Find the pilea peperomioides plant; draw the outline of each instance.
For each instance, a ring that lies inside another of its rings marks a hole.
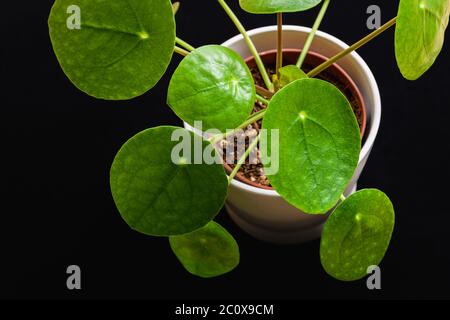
[[[79,89],[94,97],[113,100],[128,99],[141,95],[154,86],[165,72],[174,52],[185,56],[172,76],[168,90],[167,104],[184,121],[193,126],[200,120],[207,131],[201,136],[182,128],[165,126],[144,130],[126,142],[115,157],[110,174],[111,191],[119,212],[131,228],[148,235],[168,237],[172,249],[187,271],[202,277],[212,277],[231,271],[239,262],[239,249],[233,237],[213,220],[225,202],[228,185],[254,148],[267,149],[267,155],[279,152],[279,170],[268,175],[271,185],[289,203],[307,214],[326,214],[332,211],[324,227],[320,248],[322,266],[332,276],[345,282],[365,277],[368,266],[380,264],[388,247],[394,226],[394,210],[389,198],[383,192],[373,189],[361,190],[345,198],[343,193],[355,172],[362,144],[357,120],[348,100],[335,85],[315,77],[341,58],[354,51],[397,23],[395,39],[395,53],[401,73],[408,79],[417,79],[432,65],[441,50],[450,12],[450,0],[401,0],[398,16],[347,49],[306,73],[301,68],[331,0],[239,0],[242,9],[255,14],[277,14],[278,37],[276,70],[271,76],[245,29],[224,0],[218,2],[242,34],[254,58],[266,87],[256,86],[248,66],[236,52],[219,45],[211,45],[195,48],[175,36],[175,14],[179,5],[166,0],[56,0],[49,18],[50,34],[54,50],[64,72]],[[296,65],[283,66],[282,51],[282,14],[310,9],[323,3]],[[216,143],[260,120],[268,137],[259,136],[250,142],[230,175],[226,175]],[[79,7],[79,28],[69,28],[69,7]],[[251,112],[257,100],[267,107],[256,113]],[[180,148],[180,139],[188,142],[186,147]],[[277,139],[271,139],[276,132]]]

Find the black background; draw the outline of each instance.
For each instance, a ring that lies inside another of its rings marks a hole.
[[[319,241],[293,246],[277,246],[255,240],[235,226],[223,210],[218,219],[239,241],[241,253],[241,264],[236,270],[222,277],[207,280],[194,277],[185,272],[171,252],[166,239],[151,238],[130,230],[117,212],[109,191],[108,172],[114,156],[123,142],[145,128],[165,124],[182,125],[165,103],[168,81],[180,58],[175,57],[166,75],[154,89],[143,96],[126,102],[98,101],[77,90],[63,74],[52,51],[47,28],[47,18],[53,1],[13,1],[2,3],[1,28],[1,72],[2,80],[0,106],[1,153],[0,286],[0,298],[128,298],[161,299],[228,298],[268,299],[361,298],[450,298],[449,201],[449,151],[450,49],[448,42],[433,68],[417,82],[410,82],[402,78],[395,65],[392,29],[359,51],[374,72],[382,93],[383,119],[375,146],[358,187],[374,187],[385,191],[396,206],[396,227],[390,248],[382,264],[382,291],[368,291],[364,280],[351,283],[339,282],[326,275],[319,262]],[[177,19],[178,35],[195,46],[222,42],[238,33],[215,0],[183,0]],[[396,15],[397,1],[338,0],[332,2],[321,29],[351,44],[368,33],[366,8],[372,4],[379,4],[384,22]],[[275,17],[250,15],[238,9],[237,0],[228,0],[248,29],[275,24]],[[80,265],[82,272],[82,291],[69,291],[66,287],[66,267],[72,264]],[[311,12],[285,15],[285,24],[312,25],[318,7]]]

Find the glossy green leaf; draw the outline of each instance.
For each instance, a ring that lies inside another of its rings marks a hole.
[[[202,145],[201,138],[182,128],[164,126],[145,130],[135,136],[124,144],[114,159],[110,174],[110,181],[112,193],[116,205],[124,220],[134,229],[145,234],[159,236],[179,235],[193,231],[205,225],[214,218],[223,205],[227,194],[227,178],[222,164],[188,164],[193,162],[190,156],[176,152],[172,161],[172,152],[179,141],[171,141],[174,130],[178,130],[188,137],[190,145],[189,152],[194,155],[194,139],[199,139]],[[203,141],[203,149],[210,145],[209,142]]]
[[[118,100],[128,99],[141,95],[153,87],[159,80],[166,70],[173,54],[175,39],[175,25],[171,2],[167,0],[118,0],[114,1],[96,0],[56,0],[52,8],[49,19],[49,29],[54,51],[63,70],[70,80],[81,90],[92,96],[103,99]],[[75,28],[73,15],[75,12],[79,7],[80,29]]]
[[[168,94],[168,104],[179,117],[191,125],[196,121],[203,121],[203,129],[218,129],[222,131],[235,128],[245,121],[253,108],[256,97],[254,82],[248,67],[239,55],[230,49],[217,45],[209,45],[197,49],[184,58],[175,72],[170,82]]]
[[[206,278],[218,276],[226,273],[234,269],[239,263],[240,257],[238,245],[235,240],[225,229],[215,222],[213,220],[204,227],[189,234],[177,236],[171,236],[169,239],[171,248],[186,270],[195,275]]]
[[[387,196],[381,191],[374,189],[367,189],[356,192],[349,197],[335,209],[325,224],[321,240],[320,250],[321,262],[327,273],[339,280],[348,281],[358,280],[366,276],[368,267],[373,265],[378,266],[383,258],[388,247],[394,227],[395,217],[393,205]]]
[[[246,11],[250,13],[261,14],[268,14],[284,12],[295,12],[304,11],[312,8],[320,4],[322,0],[239,0],[241,8]]]
[[[268,176],[273,187],[285,200],[306,213],[324,213],[334,206],[345,189],[353,175],[358,162],[361,143],[358,124],[349,102],[338,88],[327,82],[316,79],[303,79],[293,82],[276,93],[270,103],[263,121],[263,129],[268,130],[268,139],[270,143],[272,134],[271,130],[279,130],[279,142],[276,146],[269,143],[268,150],[270,156],[279,146],[279,169],[277,173]]]
[[[446,29],[448,25],[450,10],[450,1],[446,0],[401,0],[399,8],[395,36],[395,50],[397,62],[401,72],[406,79],[415,80],[421,76],[433,65],[443,46]]]
[[[279,72],[280,76],[279,83],[281,87],[283,87],[287,85],[296,80],[307,78],[308,78],[307,74],[302,70],[295,65],[288,65],[281,68],[280,68]]]

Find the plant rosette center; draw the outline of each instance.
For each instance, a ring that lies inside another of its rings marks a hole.
[[[254,138],[259,135],[262,127],[262,118],[256,122],[251,124],[234,134],[229,136],[218,143],[217,147],[223,158],[225,168],[228,174],[232,172],[239,160]],[[352,108],[359,125],[362,137],[364,137],[366,126],[366,116],[365,103],[357,86],[344,70],[338,66],[334,66],[321,74],[318,78],[324,80],[333,84],[343,92],[351,103]],[[269,180],[264,171],[264,166],[261,160],[260,143],[256,149],[240,168],[235,178],[249,185],[263,189],[273,190]],[[305,73],[327,60],[326,58],[314,52],[310,52],[307,56],[303,68],[306,72],[302,72],[294,64],[301,51],[297,49],[283,49],[283,58],[286,65],[282,71],[283,87],[296,79],[307,77]],[[275,68],[276,50],[264,52],[260,55],[268,70],[271,76],[275,76]],[[257,88],[264,88],[264,83],[253,58],[250,57],[245,60],[250,69],[255,84]],[[268,108],[266,103],[256,100],[251,114],[256,114]],[[265,93],[271,96],[273,94]]]

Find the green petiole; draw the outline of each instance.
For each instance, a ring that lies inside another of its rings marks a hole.
[[[238,162],[231,173],[228,178],[228,184],[230,185],[232,181],[244,163],[247,158],[257,145],[259,141],[259,134],[252,142],[247,149],[244,154],[238,161]]]
[[[185,56],[189,55],[190,52],[185,50],[186,49],[181,48],[177,46],[174,47],[174,52],[179,54],[183,56]]]
[[[301,68],[305,60],[313,41],[327,10],[330,2],[330,0],[325,0],[319,13],[312,28],[311,32],[310,32],[303,48],[300,56],[296,64],[298,68]]]
[[[189,51],[194,51],[195,49],[194,47],[189,44],[185,41],[177,37],[176,36],[175,43],[179,45],[185,49]]]
[[[325,62],[320,65],[308,73],[307,75],[311,78],[316,76],[336,62],[342,58],[366,44],[396,24],[396,17],[391,20],[378,29],[368,35],[345,50],[339,53]]]
[[[242,24],[234,13],[224,0],[218,0],[218,1],[237,28],[244,38],[245,41],[254,58],[258,68],[261,74],[265,84],[269,91],[274,91],[274,87],[271,81],[267,71],[261,58],[254,44]]]

